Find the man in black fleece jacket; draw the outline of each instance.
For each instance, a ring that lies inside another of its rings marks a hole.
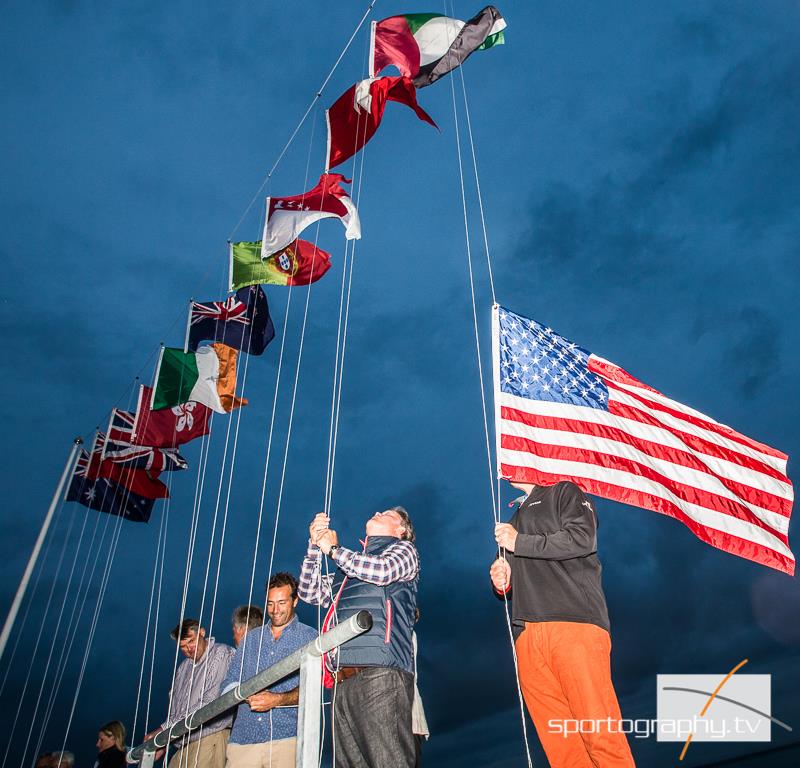
[[[627,740],[620,727],[621,714],[610,676],[610,641],[608,613],[601,582],[601,566],[597,553],[597,517],[589,501],[575,483],[563,481],[550,486],[511,483],[527,494],[509,523],[497,523],[494,538],[506,554],[491,565],[490,576],[496,592],[511,596],[512,618],[521,688],[540,740],[553,768],[631,767],[634,763]]]

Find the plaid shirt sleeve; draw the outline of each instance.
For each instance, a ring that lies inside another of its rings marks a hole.
[[[322,575],[321,570],[321,550],[310,543],[302,565],[298,587],[298,595],[304,602],[325,607],[331,602],[331,587],[333,575]]]
[[[420,569],[417,550],[413,543],[405,540],[399,540],[387,547],[382,554],[374,555],[360,553],[344,547],[337,547],[332,558],[346,575],[381,587],[399,581],[412,581],[418,574]]]

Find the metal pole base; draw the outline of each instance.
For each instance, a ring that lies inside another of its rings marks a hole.
[[[316,768],[319,764],[320,742],[320,712],[322,689],[322,673],[323,657],[304,653],[301,661],[300,672],[296,761],[296,768]]]

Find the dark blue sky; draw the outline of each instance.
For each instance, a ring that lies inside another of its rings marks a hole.
[[[500,9],[508,20],[507,45],[472,57],[465,70],[498,297],[504,305],[541,321],[667,394],[793,456],[800,450],[796,396],[800,334],[796,320],[800,189],[798,10],[796,3],[516,3]],[[227,275],[225,242],[362,13],[362,4],[98,3],[66,1],[6,4],[2,32],[0,246],[7,272],[2,292],[5,461],[0,609],[9,605],[74,435],[90,433],[115,403],[127,407],[134,376],[149,379],[158,342],[181,343],[187,298],[221,299]],[[353,543],[369,513],[402,502],[415,519],[422,559],[421,686],[434,736],[427,748],[431,766],[521,766],[522,750],[512,666],[502,609],[489,593],[485,571],[493,555],[492,520],[472,330],[450,81],[421,90],[418,100],[443,129],[438,133],[395,104],[366,151],[360,207],[363,236],[356,249],[333,503],[334,526]],[[747,656],[749,672],[772,673],[774,715],[800,725],[800,589],[794,579],[711,549],[670,518],[600,500],[601,554],[612,622],[614,674],[626,717],[653,717],[657,673],[723,673]],[[57,518],[40,582],[1,697],[7,766],[19,765],[37,698],[56,705],[43,747],[54,750],[62,742],[112,531],[104,518],[70,505]],[[123,525],[68,741],[82,768],[91,764],[96,727],[113,718],[132,724],[162,506],[149,526]],[[325,222],[319,235],[335,266],[313,287],[277,539],[276,568],[298,569],[310,517],[322,507],[344,240],[338,223]],[[247,599],[278,354],[278,341],[249,365],[241,419],[212,633],[229,642],[229,611]],[[150,724],[162,717],[174,650],[167,635],[179,612],[199,454],[197,444],[185,450],[193,469],[173,479]],[[305,290],[293,295],[255,582],[261,599],[274,523]],[[186,611],[199,614],[217,495],[221,495],[210,575],[213,584],[230,470],[219,476],[228,422],[219,418],[213,432]],[[316,109],[275,173],[269,189],[277,195],[302,193],[307,161],[311,188],[324,164],[324,119]],[[81,570],[100,555],[59,693],[53,685]],[[473,184],[468,186],[484,360],[488,361],[489,298]],[[321,100],[327,105],[365,72],[366,32],[356,39]],[[641,766],[675,765],[677,746],[638,740],[632,746]],[[685,763],[700,766],[756,747],[695,744]],[[238,239],[259,239],[260,199],[235,233]],[[286,313],[286,290],[267,291],[279,333]],[[374,17],[441,7],[378,2]],[[761,764],[778,767],[798,761],[780,751]],[[10,728],[30,668],[18,726]],[[478,7],[458,2],[455,13],[466,18]],[[776,746],[793,738],[773,728]]]

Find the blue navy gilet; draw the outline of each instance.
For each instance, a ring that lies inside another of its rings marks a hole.
[[[397,668],[413,674],[414,669],[412,635],[415,619],[418,576],[411,581],[397,582],[384,586],[380,586],[346,576],[338,569],[333,582],[333,594],[338,623],[343,621],[361,610],[369,610],[373,619],[373,626],[369,631],[349,641],[339,648],[339,666],[364,666]],[[389,536],[368,537],[364,553],[378,555],[399,539]]]

